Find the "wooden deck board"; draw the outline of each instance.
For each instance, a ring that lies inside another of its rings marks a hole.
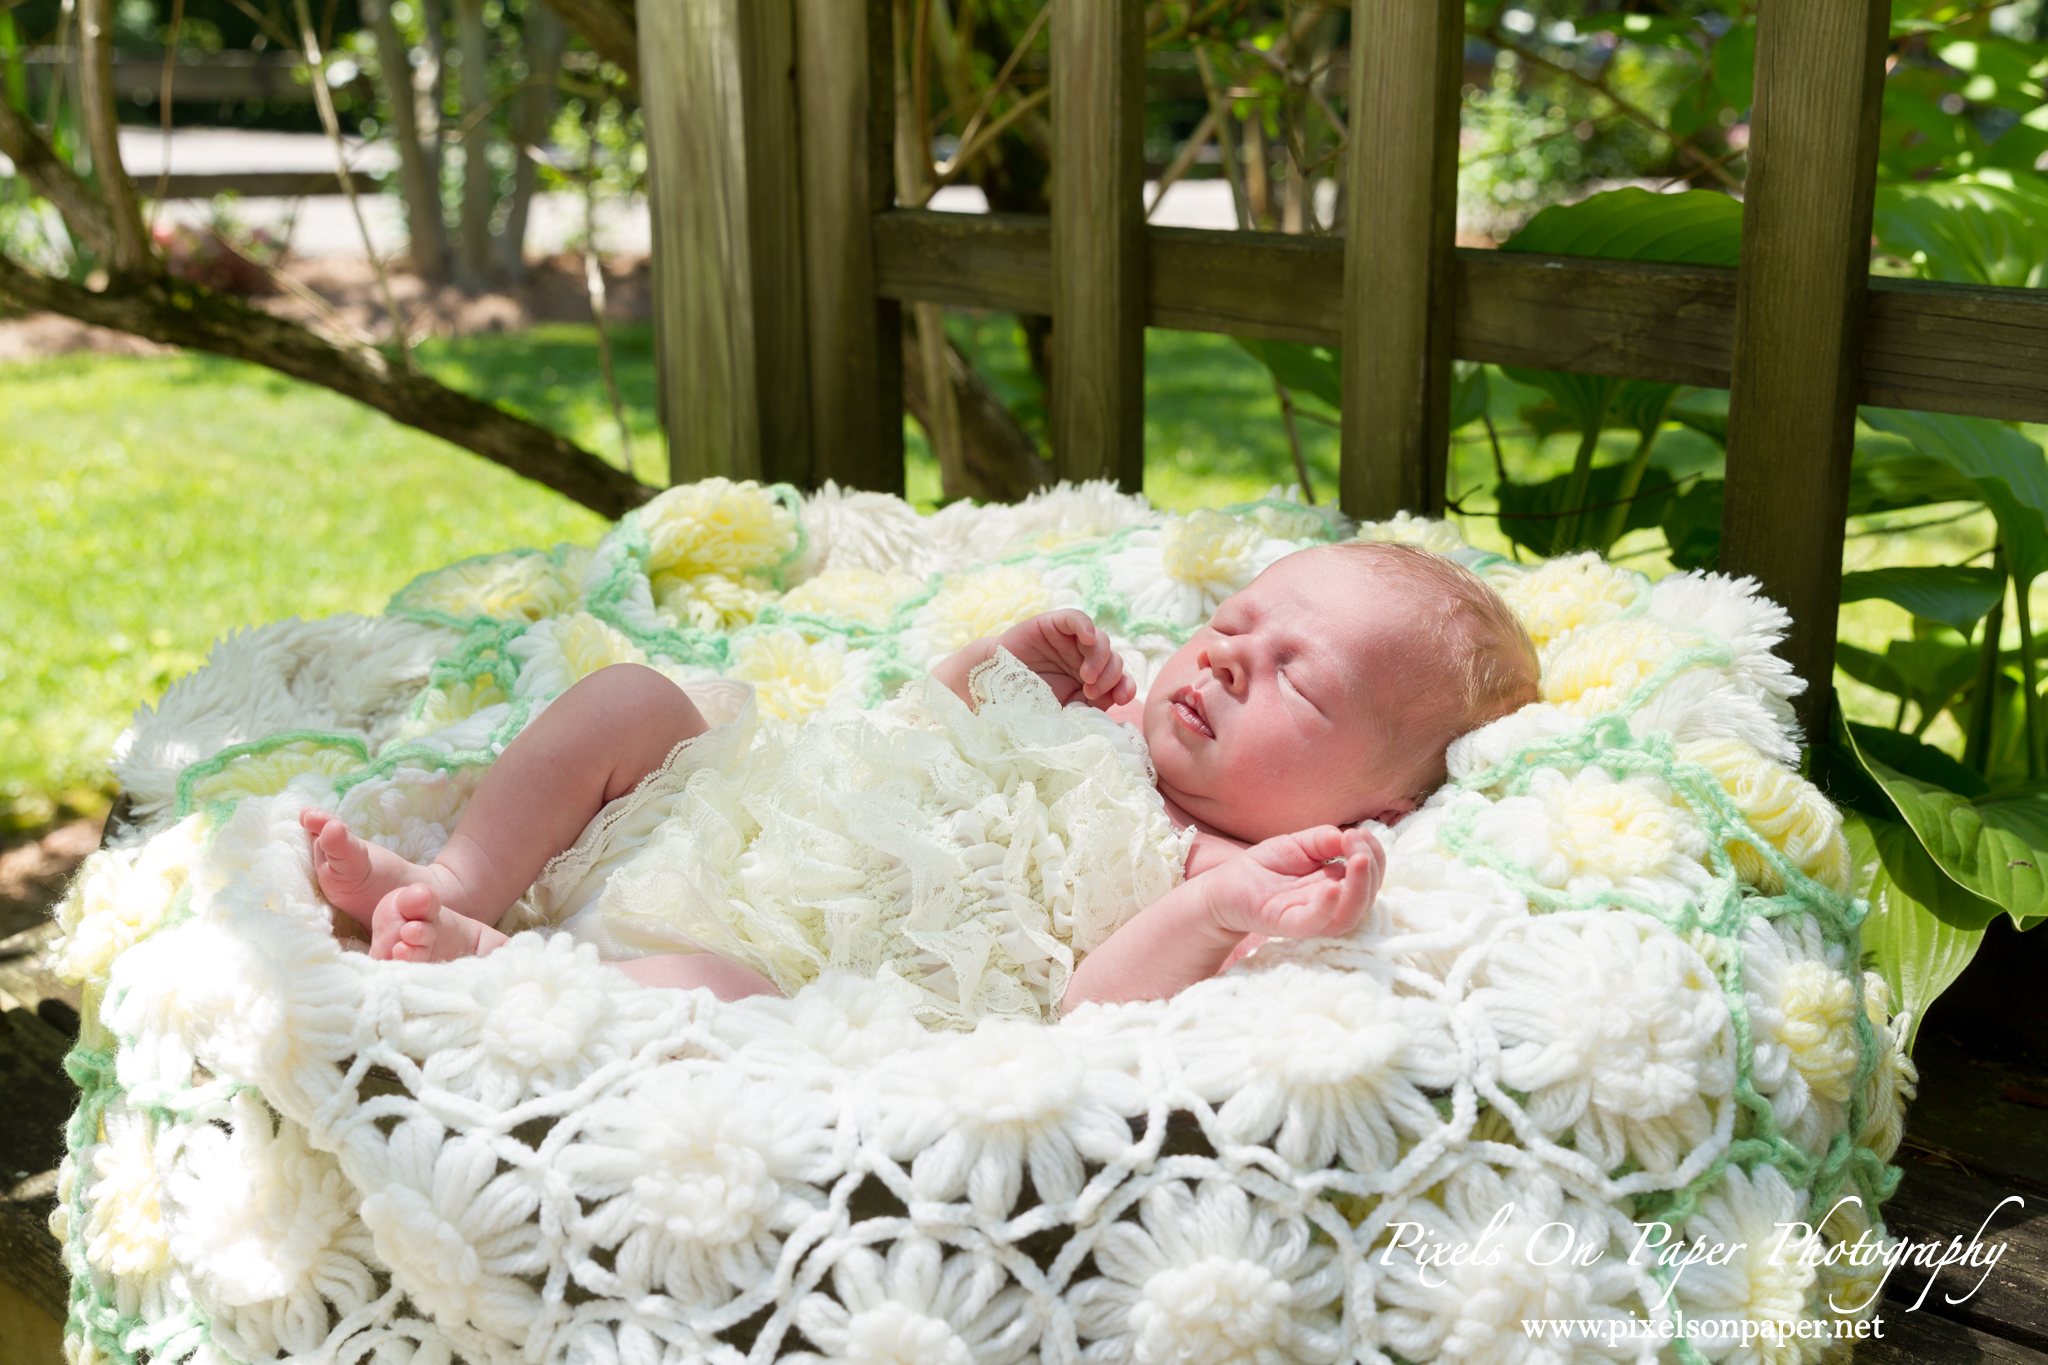
[[[17,1007],[0,1016],[0,1094],[6,1097],[5,1121],[0,1123],[0,1276],[19,1296],[61,1322],[68,1302],[68,1280],[47,1221],[54,1206],[55,1170],[64,1150],[63,1129],[78,1096],[61,1064],[71,1040],[32,1010]]]
[[[1884,1314],[1884,1335],[1858,1344],[1854,1358],[1858,1365],[2048,1365],[2048,1355],[1987,1332],[1979,1331],[1926,1312],[1912,1313],[1889,1311]]]
[[[1933,1314],[2042,1352],[2048,1350],[2048,1201],[2013,1187],[2012,1182],[1975,1175],[1914,1150],[1901,1153],[1905,1178],[1882,1212],[1889,1232],[1916,1245],[1931,1240],[1968,1247],[1975,1241],[1984,1248],[2005,1244],[1993,1266],[1952,1265],[1940,1271],[1923,1298],[1927,1274],[1902,1263],[1885,1286],[1887,1321]]]
[[[1907,1112],[1909,1140],[1918,1146],[1949,1157],[1976,1174],[2033,1183],[2040,1192],[2039,1206],[2048,1208],[2048,1077],[2030,1068],[1990,1059],[1944,1040],[1923,1035],[1914,1050],[1920,1073],[1919,1094]]]

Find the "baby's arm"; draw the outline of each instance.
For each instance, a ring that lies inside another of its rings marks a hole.
[[[984,637],[961,648],[932,668],[930,673],[971,706],[969,679],[974,669],[993,658],[998,648],[1005,649],[1050,685],[1062,706],[1078,699],[1103,710],[1132,700],[1137,689],[1107,637],[1084,611],[1063,608],[1028,619],[996,637]]]
[[[1282,938],[1309,938],[1343,934],[1353,928],[1377,895],[1385,858],[1376,840],[1363,830],[1324,826],[1258,843],[1210,871],[1194,875],[1131,920],[1080,963],[1062,1000],[1066,1011],[1088,1001],[1113,1002],[1166,998],[1219,972],[1249,933]]]

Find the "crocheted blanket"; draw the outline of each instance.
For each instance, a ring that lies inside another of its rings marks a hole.
[[[53,1221],[73,1273],[72,1361],[653,1363],[793,1358],[883,1362],[1700,1360],[1781,1365],[1844,1353],[1883,1273],[1879,1215],[1912,1075],[1878,978],[1858,972],[1860,916],[1837,812],[1798,775],[1782,612],[1742,580],[1678,573],[1655,583],[1589,555],[1526,566],[1471,552],[1447,525],[1405,519],[1354,528],[1287,501],[1172,517],[1098,486],[924,518],[884,496],[707,483],[664,493],[598,544],[469,560],[409,584],[382,618],[283,623],[232,637],[129,731],[116,758],[132,824],[85,868],[63,910],[58,966],[87,987],[86,1028],[70,1065],[83,1090]],[[1276,944],[1168,1002],[1083,1008],[1056,1026],[996,1019],[969,1031],[926,1029],[906,981],[830,971],[785,1000],[640,989],[564,934],[522,934],[491,957],[432,966],[375,962],[336,941],[295,813],[318,800],[412,858],[437,849],[484,766],[545,700],[606,662],[642,660],[680,680],[747,679],[766,714],[790,719],[871,705],[954,647],[1040,610],[1075,604],[1104,622],[1140,683],[1219,601],[1280,555],[1343,535],[1411,540],[1463,559],[1501,588],[1542,651],[1542,700],[1458,742],[1444,789],[1384,836],[1389,868],[1377,907],[1349,938]]]

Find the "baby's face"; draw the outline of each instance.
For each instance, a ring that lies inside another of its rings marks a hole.
[[[1144,701],[1143,728],[1163,793],[1189,816],[1223,833],[1251,842],[1324,824],[1398,818],[1415,804],[1400,787],[1411,766],[1400,761],[1403,717],[1419,676],[1414,620],[1382,576],[1345,560],[1341,553],[1309,552],[1288,556],[1227,601],[1157,674]]]

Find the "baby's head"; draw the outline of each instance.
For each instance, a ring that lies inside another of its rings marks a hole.
[[[1537,698],[1535,648],[1504,602],[1474,574],[1442,556],[1404,545],[1348,543],[1288,555],[1223,604],[1157,674],[1145,699],[1143,724],[1162,792],[1192,818],[1248,842],[1320,825],[1398,819],[1443,781],[1450,741]]]

